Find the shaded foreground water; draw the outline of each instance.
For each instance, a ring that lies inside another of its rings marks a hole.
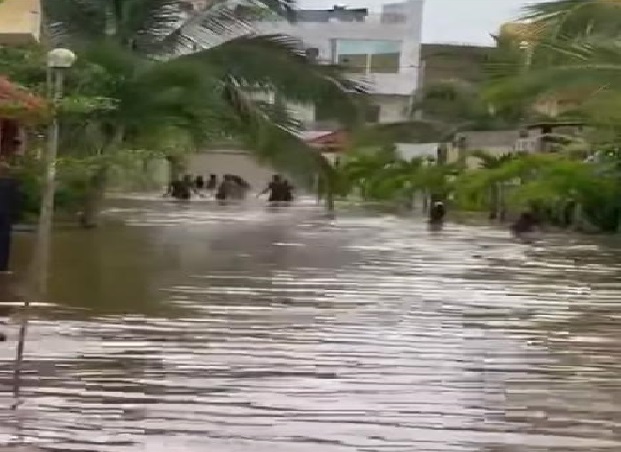
[[[199,202],[184,206],[158,201],[123,201],[108,213],[109,224],[100,231],[58,231],[55,241],[51,305],[35,307],[28,343],[23,405],[16,413],[8,410],[16,324],[8,327],[12,341],[0,347],[0,376],[3,387],[0,414],[0,444],[23,441],[50,450],[110,451],[395,452],[425,451],[454,452],[621,451],[621,295],[619,247],[590,238],[552,236],[535,246],[516,244],[501,230],[450,225],[442,232],[430,233],[421,221],[350,213],[331,222],[309,206],[271,212],[263,207],[223,208]],[[20,245],[23,265],[28,237]]]

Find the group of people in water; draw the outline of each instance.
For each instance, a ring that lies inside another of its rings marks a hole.
[[[201,197],[212,197],[220,202],[235,201],[239,201],[244,200],[252,187],[248,182],[239,175],[231,174],[225,174],[220,181],[217,175],[211,174],[207,180],[201,176],[186,175],[182,178],[173,180],[170,184],[164,196],[173,198],[179,200],[189,200],[195,195]],[[293,201],[293,197],[294,187],[285,179],[278,175],[274,175],[271,181],[264,190],[256,196],[260,196],[269,193],[269,202],[278,202],[289,203]]]
[[[165,195],[180,200],[190,200],[194,194],[201,197],[211,196],[222,203],[229,201],[240,201],[245,199],[252,186],[239,175],[225,174],[220,181],[217,175],[211,174],[207,180],[200,176],[194,177],[186,174],[182,179],[172,180]],[[263,191],[257,193],[257,197],[269,193],[268,203],[289,203],[293,201],[294,188],[286,179],[279,175],[274,175]],[[511,232],[517,237],[521,237],[534,231],[538,224],[537,216],[530,211],[523,211],[510,228]],[[429,225],[435,228],[442,227],[446,214],[446,208],[444,202],[436,199],[432,204],[429,213]]]
[[[516,237],[520,239],[524,239],[528,240],[528,236],[536,230],[540,223],[536,215],[531,210],[526,210],[519,215],[515,222],[511,224],[510,229],[511,233]],[[435,229],[439,228],[443,225],[446,212],[445,204],[441,201],[437,201],[432,204],[429,213],[429,225]]]

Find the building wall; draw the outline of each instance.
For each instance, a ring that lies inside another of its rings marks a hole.
[[[39,41],[41,29],[41,9],[40,0],[4,0],[0,2],[0,45],[24,45]]]
[[[299,37],[307,48],[317,49],[317,57],[320,62],[337,63],[337,42],[359,42],[361,46],[377,41],[394,42],[399,44],[400,54],[397,71],[393,73],[378,73],[352,74],[352,76],[368,84],[374,96],[375,103],[380,106],[379,122],[399,122],[407,118],[411,97],[418,87],[419,79],[423,0],[409,0],[404,2],[384,4],[381,13],[369,13],[363,20],[359,17],[354,21],[331,20],[312,22],[313,13],[319,18],[321,12],[311,12],[302,20],[292,23],[283,20],[261,22],[254,24],[258,32],[268,34],[278,33]],[[313,106],[291,106],[298,118],[310,128],[317,122]]]
[[[190,156],[187,165],[187,172],[195,176],[202,175],[207,178],[210,174],[216,174],[220,180],[223,174],[235,174],[240,176],[250,183],[254,190],[259,190],[263,188],[271,178],[275,171],[271,167],[259,164],[255,158],[249,153],[244,151],[214,150]]]
[[[290,22],[280,17],[267,15],[263,19],[252,24],[253,32],[260,34],[283,34],[299,38],[307,49],[316,49],[318,62],[337,63],[337,41],[359,41],[363,47],[373,41],[395,42],[399,44],[400,56],[395,73],[371,71],[364,74],[350,74],[354,78],[369,85],[371,93],[381,96],[378,101],[381,105],[380,120],[384,122],[402,121],[407,118],[406,114],[397,115],[398,110],[407,113],[400,105],[408,105],[419,84],[422,30],[423,4],[424,0],[408,0],[401,2],[383,4],[379,13],[369,12],[364,9],[322,10],[300,10],[295,13],[299,15],[299,20]],[[313,105],[290,105],[291,112],[309,128],[313,128],[318,122]],[[209,33],[208,39],[215,44],[239,35],[240,29],[230,34],[220,35]],[[203,33],[194,26],[188,26],[188,34]],[[388,97],[403,96],[402,102]]]
[[[346,22],[342,21],[320,22],[301,22],[291,23],[286,21],[262,22],[256,24],[257,30],[262,33],[280,33],[295,36],[301,39],[307,47],[318,48],[318,58],[322,61],[335,62],[333,40],[381,40],[401,42],[401,55],[398,73],[382,73],[368,74],[363,78],[371,84],[374,93],[410,96],[418,86],[422,32],[423,0],[409,0],[405,2],[386,4],[380,14],[369,14],[363,22]],[[387,21],[386,17],[402,17],[402,21]]]
[[[394,96],[385,95],[381,96],[373,96],[373,102],[380,106],[380,112],[379,123],[390,123],[401,122],[408,118],[410,108],[411,100],[409,97],[401,96]]]
[[[493,49],[489,47],[445,44],[423,44],[421,49],[422,69],[422,85],[427,86],[436,83],[446,81],[463,81],[473,83],[477,83],[482,82],[485,78],[485,66]]]
[[[406,121],[409,117],[409,113],[411,105],[411,99],[409,96],[389,95],[374,95],[370,97],[370,103],[379,107],[379,116],[377,122],[385,124]],[[323,121],[318,120],[315,114],[315,108],[311,105],[289,105],[290,113],[303,123],[307,129],[314,130],[331,130],[339,127],[337,123],[329,120]]]

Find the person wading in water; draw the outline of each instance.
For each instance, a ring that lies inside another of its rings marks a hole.
[[[205,189],[205,182],[203,176],[197,176],[195,180],[194,187],[195,185],[196,190],[201,191]]]
[[[167,191],[164,195],[164,197],[170,196],[176,199],[181,200],[190,200],[193,193],[199,196],[204,197],[195,187],[195,183],[191,175],[187,175],[181,180],[176,179],[172,181],[169,186]]]
[[[290,184],[288,180],[283,180],[284,189],[283,190],[283,201],[288,203],[293,202],[293,193],[294,187]]]
[[[223,179],[217,190],[215,197],[222,205],[228,200],[235,199],[238,191],[239,191],[238,187],[232,176],[228,174],[223,176]]]
[[[287,182],[282,179],[280,175],[274,175],[272,180],[264,190],[257,195],[257,197],[261,196],[269,192],[270,194],[267,202],[273,203],[282,202],[286,201],[287,196],[288,186]]]
[[[511,231],[515,237],[522,239],[528,239],[527,235],[533,232],[538,223],[537,219],[533,213],[529,211],[524,211],[526,212],[522,212],[516,222],[511,225]]]
[[[432,226],[439,227],[443,225],[444,220],[446,213],[446,209],[444,203],[440,201],[435,202],[430,210],[429,220],[429,224]]]
[[[206,190],[211,193],[214,193],[218,187],[218,179],[216,174],[211,174],[206,184]]]
[[[10,173],[10,166],[5,162],[0,159],[0,273],[9,273],[9,263],[11,246],[12,230],[12,226],[17,219],[19,210],[19,182]]]

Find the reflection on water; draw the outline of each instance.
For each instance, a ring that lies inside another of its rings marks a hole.
[[[178,204],[132,200],[118,203],[109,213],[109,224],[101,231],[58,231],[54,245],[51,306],[36,309],[28,343],[23,406],[16,412],[0,411],[0,443],[23,441],[50,450],[110,451],[335,452],[362,451],[403,452],[417,451],[466,452],[621,451],[620,415],[621,337],[618,326],[621,289],[621,264],[615,243],[600,244],[591,239],[555,235],[534,246],[513,243],[504,231],[450,225],[441,232],[430,233],[422,221],[351,213],[329,221],[311,207],[270,211],[260,206],[219,208],[208,203]],[[14,342],[0,349],[0,381],[4,389],[0,402],[8,407]],[[28,237],[23,236],[18,267],[26,261]],[[11,325],[9,332],[14,340],[18,328]]]

